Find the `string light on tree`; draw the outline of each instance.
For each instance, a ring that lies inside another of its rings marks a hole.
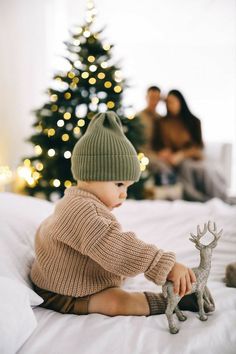
[[[70,159],[71,157],[71,152],[69,151],[65,151],[64,156],[66,159]]]
[[[49,149],[48,152],[48,156],[51,157],[55,156],[55,150],[53,149]]]
[[[43,164],[39,162],[36,164],[36,168],[38,171],[42,171],[44,166],[43,165]]]
[[[64,96],[68,101],[71,97],[71,93],[67,92],[64,94]]]
[[[102,68],[105,69],[108,67],[108,63],[106,62],[102,62],[101,65]]]
[[[48,137],[56,135],[55,134],[55,129],[51,128],[48,130]]]
[[[91,72],[95,72],[97,70],[97,66],[95,65],[91,65],[89,68],[89,69]]]
[[[66,180],[64,183],[64,185],[67,189],[68,188],[72,186],[72,182],[70,180]]]
[[[102,80],[103,79],[105,78],[105,74],[103,72],[99,72],[101,73],[98,73],[97,77]]]
[[[65,120],[69,120],[71,117],[71,113],[70,112],[66,112],[66,114],[65,112],[63,116]]]
[[[56,94],[52,94],[54,95],[51,95],[50,100],[51,98],[51,102],[56,102],[58,100],[58,96]]]
[[[58,187],[62,184],[61,183],[59,179],[54,179],[52,182],[53,186],[57,188]]]
[[[67,134],[63,134],[61,138],[63,142],[64,141],[65,142],[69,140],[69,135]]]
[[[91,55],[89,57],[88,55],[88,60],[91,64],[92,63],[95,61],[95,57]]]
[[[83,79],[87,79],[89,77],[89,73],[87,72],[83,72],[81,76]]]
[[[85,124],[85,120],[83,119],[79,119],[77,123],[77,124],[79,127],[83,127]]]
[[[64,120],[61,119],[57,121],[57,126],[59,127],[63,127],[65,123]]]
[[[40,145],[36,145],[34,148],[35,152],[35,154],[39,156],[41,153],[42,155],[42,149]],[[29,160],[28,160],[29,162],[31,161]]]

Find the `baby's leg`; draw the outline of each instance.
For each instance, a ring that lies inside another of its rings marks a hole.
[[[97,293],[90,296],[88,311],[90,313],[98,313],[110,316],[115,316],[120,315],[127,316],[131,315],[138,316],[147,316],[151,314],[150,309],[153,304],[158,307],[160,303],[160,313],[164,313],[165,304],[163,298],[162,294],[147,293],[137,292],[128,292],[119,288],[110,288]],[[154,313],[157,314],[158,310]]]

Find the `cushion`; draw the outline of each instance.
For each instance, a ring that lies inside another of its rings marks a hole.
[[[21,196],[9,193],[0,193],[0,275],[9,278],[14,279],[19,281],[27,287],[31,306],[38,306],[43,300],[32,289],[32,285],[29,276],[32,263],[35,255],[34,252],[34,240],[36,231],[40,223],[52,210],[54,204],[45,201],[30,197]]]
[[[30,304],[29,293],[27,287],[20,283],[19,281],[0,276],[0,349],[0,354],[15,354],[16,352],[27,339],[35,329],[37,322]]]

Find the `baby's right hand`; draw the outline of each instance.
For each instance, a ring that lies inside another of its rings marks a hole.
[[[196,277],[193,271],[182,264],[176,262],[173,267],[169,273],[166,279],[173,282],[174,290],[175,294],[177,294],[181,297],[182,297],[192,290],[192,283],[196,282]]]

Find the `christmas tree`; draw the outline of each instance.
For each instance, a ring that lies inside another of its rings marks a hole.
[[[93,2],[88,1],[85,25],[73,28],[70,39],[64,43],[67,49],[65,59],[70,67],[65,71],[57,72],[53,78],[53,84],[48,90],[48,101],[39,109],[35,111],[36,119],[34,125],[35,133],[27,140],[34,144],[35,155],[24,159],[24,165],[29,172],[25,189],[28,194],[36,196],[40,195],[50,200],[56,200],[64,194],[64,189],[69,187],[74,183],[71,171],[71,153],[76,142],[85,132],[91,119],[96,113],[111,110],[115,111],[121,118],[125,134],[135,147],[138,152],[143,140],[142,125],[137,117],[125,115],[125,109],[122,105],[122,98],[126,83],[122,77],[120,67],[113,63],[111,55],[112,46],[101,39],[102,31],[92,31],[96,12]],[[143,186],[145,178],[141,177],[140,182],[130,189],[129,196],[138,199],[143,198]],[[143,154],[139,153],[141,169],[145,169],[147,162]]]

